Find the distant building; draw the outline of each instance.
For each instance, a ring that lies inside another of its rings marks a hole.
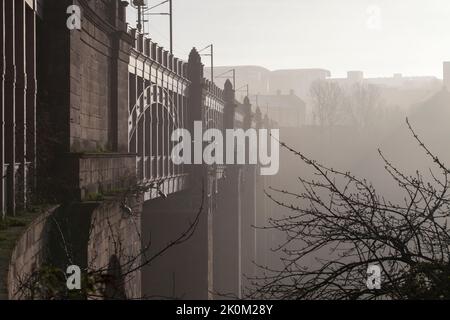
[[[378,87],[382,98],[387,107],[398,107],[404,109],[406,109],[421,103],[432,96],[441,89],[442,83],[440,79],[432,76],[426,76],[406,77],[399,73],[395,73],[392,77],[387,77],[365,78],[363,72],[359,71],[349,71],[346,78],[331,78],[328,80],[339,84],[343,89],[349,89],[356,84],[371,85]]]
[[[450,91],[450,61],[448,61],[443,63],[443,84],[446,89]]]
[[[224,87],[226,80],[231,78],[231,70],[235,70],[236,76],[236,90],[237,88],[236,97],[242,101],[246,95],[247,97],[246,86],[249,85],[250,92],[254,93],[269,94],[271,89],[270,77],[271,71],[265,68],[257,66],[232,66],[218,67],[220,66],[214,68],[215,77],[214,82],[220,87]],[[211,76],[210,68],[205,67],[205,77],[210,80],[210,74]]]
[[[348,71],[347,76],[348,80],[351,82],[360,82],[364,80],[364,73],[361,71]]]
[[[271,91],[267,94],[275,94],[277,89],[283,92],[288,92],[291,90],[295,90],[295,94],[303,100],[308,100],[310,92],[310,87],[312,83],[318,80],[324,80],[330,77],[331,75],[330,71],[323,69],[293,69],[291,70],[279,70],[273,71],[270,75],[270,83]]]
[[[215,67],[215,74],[220,76],[214,80],[222,88],[227,78],[220,75],[234,69],[236,73],[236,88],[240,89],[236,94],[237,98],[243,99],[247,94],[244,89],[245,85],[249,85],[250,94],[272,95],[276,93],[278,89],[288,93],[291,89],[295,90],[297,96],[304,100],[308,99],[310,85],[317,80],[325,80],[331,76],[330,71],[323,69],[291,69],[271,71],[262,67],[256,66],[228,66],[226,67]],[[205,76],[210,75],[209,68],[205,68]]]
[[[297,96],[293,90],[290,90],[289,94],[282,94],[280,90],[274,95],[260,95],[252,96],[251,103],[254,107],[259,107],[263,115],[264,114],[268,114],[269,118],[277,122],[280,128],[285,128],[300,127],[305,125],[306,117],[306,104],[301,98]]]
[[[421,76],[411,77],[405,76],[400,73],[396,73],[389,77],[382,77],[366,78],[363,71],[359,70],[348,71],[347,77],[339,78],[332,78],[329,70],[317,68],[305,69],[291,69],[271,71],[262,67],[254,66],[230,66],[226,67],[215,67],[215,74],[220,75],[234,69],[236,74],[236,97],[241,100],[247,95],[246,88],[248,84],[253,107],[260,106],[262,113],[267,107],[268,99],[270,112],[278,119],[290,112],[283,112],[275,105],[280,105],[279,100],[284,99],[291,99],[286,95],[276,95],[277,91],[286,92],[293,89],[297,98],[299,98],[306,107],[306,121],[301,114],[300,119],[296,116],[292,119],[287,119],[279,124],[312,123],[312,110],[313,106],[310,93],[311,84],[318,80],[335,82],[345,89],[349,89],[356,84],[373,85],[378,87],[384,103],[386,107],[405,109],[418,105],[432,96],[442,88],[442,80],[433,76]],[[450,61],[444,63],[444,86],[450,89]],[[221,87],[225,81],[226,77],[219,77],[214,80]],[[282,104],[291,104],[292,102],[283,101]],[[258,94],[258,102],[254,96]],[[209,71],[204,71],[207,76]]]
[[[379,87],[392,88],[416,89],[423,88],[432,87],[434,88],[440,86],[440,81],[438,78],[431,76],[425,76],[405,77],[400,73],[396,73],[391,77],[385,77],[365,78],[363,71],[349,71],[347,74],[347,78],[331,78],[328,80],[336,82],[342,85],[351,85],[357,83],[371,84],[381,86]]]

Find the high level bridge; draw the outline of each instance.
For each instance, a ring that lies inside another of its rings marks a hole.
[[[131,35],[135,40],[131,50],[129,69],[129,113],[128,126],[129,152],[136,154],[137,179],[143,183],[153,183],[159,186],[160,190],[151,189],[145,196],[147,203],[144,212],[149,214],[143,218],[144,229],[161,230],[166,234],[173,230],[179,230],[175,221],[185,214],[189,215],[195,212],[198,197],[205,197],[205,221],[195,238],[199,240],[186,245],[195,254],[185,257],[187,265],[182,262],[183,247],[179,250],[175,249],[169,256],[150,267],[143,274],[143,282],[148,295],[162,294],[180,296],[187,292],[203,298],[212,297],[214,292],[241,294],[245,286],[243,274],[250,276],[255,273],[253,263],[256,259],[256,231],[252,228],[256,223],[256,205],[257,185],[262,185],[262,179],[256,175],[257,166],[193,165],[175,165],[170,157],[173,146],[171,135],[176,128],[188,128],[193,135],[193,122],[201,121],[204,129],[219,129],[225,137],[225,129],[239,128],[243,129],[269,127],[271,121],[262,118],[258,109],[254,114],[248,99],[241,103],[235,100],[235,93],[231,83],[227,81],[223,89],[219,88],[212,82],[204,78],[201,57],[195,48],[191,51],[188,62],[184,62],[134,30],[130,30]],[[150,202],[160,196],[162,192],[169,200]],[[191,259],[197,259],[191,270],[186,270]],[[167,265],[174,266],[172,272],[167,272]]]
[[[262,190],[270,182],[257,174],[257,166],[195,165],[175,165],[170,157],[173,146],[171,135],[175,129],[185,128],[193,132],[194,121],[202,121],[204,129],[268,128],[274,125],[267,117],[263,119],[259,110],[253,111],[248,99],[242,102],[236,102],[234,88],[229,80],[222,89],[204,77],[202,60],[196,49],[192,50],[187,62],[175,57],[161,46],[126,25],[126,1],[108,0],[3,0],[0,5],[2,55],[1,60],[2,145],[0,163],[4,173],[0,189],[2,215],[15,215],[18,208],[26,208],[35,193],[63,202],[77,201],[84,210],[70,212],[70,218],[101,216],[118,217],[117,227],[121,230],[131,230],[123,218],[120,208],[104,209],[86,209],[86,205],[102,195],[122,190],[131,184],[152,185],[145,194],[138,223],[142,239],[126,234],[127,246],[135,250],[151,242],[150,250],[156,251],[175,238],[191,223],[203,202],[203,209],[195,234],[186,242],[174,248],[131,278],[127,297],[148,296],[191,298],[214,298],[219,292],[241,296],[247,284],[244,275],[255,275],[254,261],[263,262],[263,248],[267,242],[252,228],[263,221],[269,209]],[[88,223],[94,225],[97,233],[82,244],[83,264],[90,259],[115,262],[112,252],[106,224],[93,220]],[[81,7],[81,30],[69,30],[66,26],[67,8],[74,4]],[[32,258],[19,268],[13,263],[10,273],[11,280],[17,271],[35,267],[43,261]],[[26,255],[31,249],[23,245],[15,254]]]

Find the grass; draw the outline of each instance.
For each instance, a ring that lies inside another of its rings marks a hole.
[[[105,199],[106,198],[118,195],[127,191],[127,189],[113,189],[111,190],[106,191],[108,192],[104,192],[90,193],[86,196],[85,201],[90,202],[95,202],[104,201]]]
[[[91,193],[87,195],[86,200],[86,201],[90,202],[94,202],[103,201],[104,199],[104,194],[100,193]]]
[[[16,218],[6,217],[4,220],[0,221],[0,231],[3,230],[5,230],[9,228],[19,227],[23,227],[27,225],[26,215],[23,217]]]

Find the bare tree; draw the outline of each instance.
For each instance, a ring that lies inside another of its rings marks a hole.
[[[368,84],[356,83],[351,87],[350,94],[350,106],[350,110],[352,115],[353,121],[358,127],[365,128],[369,127],[375,123],[380,118],[382,111],[382,102],[380,89],[377,86]]]
[[[426,177],[419,172],[409,176],[396,167],[380,152],[385,168],[405,198],[399,204],[386,200],[371,183],[348,172],[342,172],[322,165],[283,143],[282,146],[297,156],[316,173],[316,179],[299,178],[302,188],[301,192],[283,190],[272,188],[266,194],[280,206],[292,212],[289,216],[270,219],[270,225],[266,229],[283,231],[288,238],[276,250],[282,253],[282,268],[262,267],[264,275],[253,280],[257,288],[249,294],[249,298],[292,299],[450,299],[450,231],[447,224],[450,217],[449,170],[440,159],[431,152],[420,139],[407,120],[408,127],[421,148],[428,155],[434,166]],[[382,271],[382,290],[371,290],[366,286],[368,268],[371,264],[379,266]],[[315,265],[307,267],[313,260]]]
[[[313,82],[310,88],[310,94],[312,101],[314,110],[313,111],[313,116],[316,122],[322,127],[331,127],[337,124],[340,118],[344,99],[344,92],[337,83],[324,80],[318,80]]]

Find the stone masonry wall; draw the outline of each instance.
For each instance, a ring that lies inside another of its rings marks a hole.
[[[74,160],[78,170],[79,176],[75,178],[76,188],[79,192],[81,200],[89,200],[89,197],[95,194],[102,194],[120,191],[136,183],[136,159],[135,155],[107,154],[85,154],[78,157]]]
[[[70,134],[71,152],[77,152],[81,150],[93,152],[110,149],[108,134],[110,122],[110,89],[110,66],[112,42],[105,31],[101,29],[87,16],[83,15],[81,31],[71,32],[70,37],[70,82],[71,86],[70,109],[70,118],[71,126]]]
[[[53,209],[35,219],[17,242],[10,261],[7,282],[8,297],[13,300],[26,299],[31,292],[19,288],[34,273],[42,271],[41,267],[50,266],[60,269],[64,272],[68,266],[74,264],[79,266],[84,271],[104,276],[105,284],[97,283],[98,292],[90,299],[141,299],[141,217],[143,201],[143,196],[123,197],[119,194],[97,203],[82,203]],[[131,212],[123,208],[125,203]],[[66,254],[70,254],[71,259],[67,260]],[[65,287],[64,281],[60,286]]]
[[[142,298],[141,287],[141,272],[140,267],[143,260],[141,256],[141,218],[143,201],[142,197],[132,197],[127,200],[129,206],[132,210],[131,214],[123,209],[120,203],[107,201],[95,211],[92,216],[92,229],[88,245],[88,264],[90,268],[97,270],[105,269],[114,274],[123,276],[123,281],[115,286],[112,290],[108,290],[117,298],[127,298],[138,299]]]
[[[127,66],[129,59],[128,53],[132,40],[128,35],[123,15],[124,6],[119,0],[101,0],[93,1],[78,0],[73,3],[80,5],[82,9],[82,30],[70,31],[70,146],[71,152],[85,152],[124,151],[122,140],[126,140],[127,132],[122,129],[123,123],[127,123],[127,114],[123,117],[122,108],[127,112],[128,83]],[[119,120],[118,115],[124,118]]]
[[[9,299],[19,299],[21,296],[20,284],[24,281],[43,264],[45,255],[47,233],[48,231],[46,227],[48,219],[56,209],[56,206],[34,220],[28,227],[17,243],[12,253],[8,272],[7,283],[7,288]]]

